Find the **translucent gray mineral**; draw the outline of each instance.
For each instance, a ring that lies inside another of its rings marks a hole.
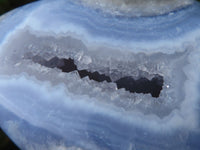
[[[9,12],[0,18],[0,126],[17,145],[23,150],[200,150],[200,145],[200,27],[200,4],[192,0],[109,0],[41,0]]]

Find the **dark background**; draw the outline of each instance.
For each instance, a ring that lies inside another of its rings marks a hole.
[[[8,11],[20,6],[24,5],[31,2],[35,1],[37,0],[0,0],[0,15],[4,14],[4,13],[8,12]],[[19,150],[19,148],[17,148],[17,146],[6,136],[4,132],[0,129],[0,150]],[[200,0],[196,0],[199,1],[200,1]]]
[[[35,1],[37,0],[0,0],[0,15],[6,12],[15,8],[31,2]]]
[[[0,128],[0,150],[19,150],[19,149],[7,136]]]

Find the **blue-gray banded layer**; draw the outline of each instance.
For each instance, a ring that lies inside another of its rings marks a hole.
[[[40,19],[40,24],[48,24],[47,28],[50,26],[59,28],[60,23],[65,24],[67,27],[67,23],[71,23],[82,28],[88,32],[91,36],[104,38],[109,39],[116,39],[129,41],[151,41],[162,40],[175,39],[189,32],[199,28],[199,14],[200,16],[199,7],[200,3],[194,2],[193,4],[179,10],[176,10],[167,14],[157,16],[147,17],[131,17],[117,16],[111,15],[107,13],[103,13],[102,11],[97,9],[95,10],[90,7],[86,7],[75,1],[75,2],[69,0],[65,1],[61,1],[62,5],[56,5],[57,1],[53,1],[49,0],[45,7],[49,7],[48,9],[44,9],[37,14],[37,12],[34,13],[39,21]],[[27,11],[31,12],[35,8],[39,7],[46,1],[42,1],[36,3],[29,6],[22,7],[18,13],[12,13],[9,15],[8,20],[4,18],[4,28],[1,27],[1,32],[12,31],[11,25],[9,20],[16,21],[15,25],[21,24],[25,20],[27,15]],[[18,14],[22,17],[12,19],[12,15],[16,15]],[[49,5],[55,5],[53,8]],[[34,24],[34,22],[30,22],[30,24]],[[50,22],[48,25],[49,20]]]
[[[56,97],[56,92],[52,90],[52,94],[47,95],[43,95],[43,88],[33,87],[37,84],[32,85],[29,83],[18,82],[18,86],[14,85],[13,87],[5,87],[5,84],[0,86],[0,90],[5,92],[5,97],[14,102],[13,109],[17,108],[24,112],[23,118],[19,117],[18,114],[13,113],[1,106],[0,113],[1,115],[0,120],[1,126],[13,139],[22,149],[41,149],[54,149],[75,147],[81,148],[85,150],[99,150],[103,149],[108,150],[130,150],[134,149],[151,150],[176,150],[180,149],[185,150],[198,150],[200,146],[198,140],[200,136],[199,131],[190,131],[179,129],[168,132],[153,132],[150,130],[141,128],[140,126],[135,125],[128,121],[123,121],[123,118],[120,119],[112,116],[111,114],[101,113],[94,109],[91,108],[94,107],[90,104],[87,105],[78,103],[74,104],[69,101],[65,103],[65,97]],[[29,98],[23,99],[24,91]],[[22,106],[26,104],[30,105],[25,108]],[[26,118],[27,113],[32,115]],[[22,78],[17,81],[23,81]],[[13,84],[12,82],[7,84]],[[146,126],[148,126],[147,122]]]
[[[172,149],[195,150],[199,149],[200,122],[199,117],[200,53],[200,17],[199,4],[195,2],[191,5],[174,11],[167,14],[147,17],[116,16],[83,4],[78,1],[64,0],[43,0],[14,11],[1,18],[0,29],[1,38],[0,53],[0,125],[17,144],[23,149],[35,149],[42,147],[41,149],[72,149],[77,148],[92,150],[104,149],[108,150],[151,149]],[[117,81],[124,77],[132,76],[137,80],[143,77],[151,81],[157,73],[164,78],[163,89],[158,98],[154,98],[149,94],[131,93],[123,89],[117,89],[116,83],[108,82],[97,82],[86,77],[80,78],[80,69],[91,73],[95,71],[109,77],[111,81]],[[47,65],[46,62],[52,62],[53,58],[59,58],[67,60],[73,59],[75,68],[72,72],[67,73],[55,66],[55,61],[52,65]],[[41,132],[41,142],[34,136]],[[35,57],[41,58],[37,62]]]

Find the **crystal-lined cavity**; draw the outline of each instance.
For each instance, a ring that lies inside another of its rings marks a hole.
[[[200,4],[191,0],[173,0],[168,1],[160,0],[129,0],[94,1],[86,0],[42,0],[12,11],[1,18],[0,29],[0,126],[21,149],[44,149],[91,150],[130,150],[134,149],[145,150],[198,150],[200,146],[198,140],[200,136],[199,106],[200,74]]]

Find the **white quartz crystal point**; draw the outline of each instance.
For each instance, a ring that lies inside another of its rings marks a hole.
[[[0,126],[17,145],[23,150],[136,150],[200,150],[200,112],[199,108],[200,92],[200,3],[190,0],[153,0],[149,1],[145,0],[126,1],[116,0],[93,0],[41,0],[11,11],[0,18]]]

